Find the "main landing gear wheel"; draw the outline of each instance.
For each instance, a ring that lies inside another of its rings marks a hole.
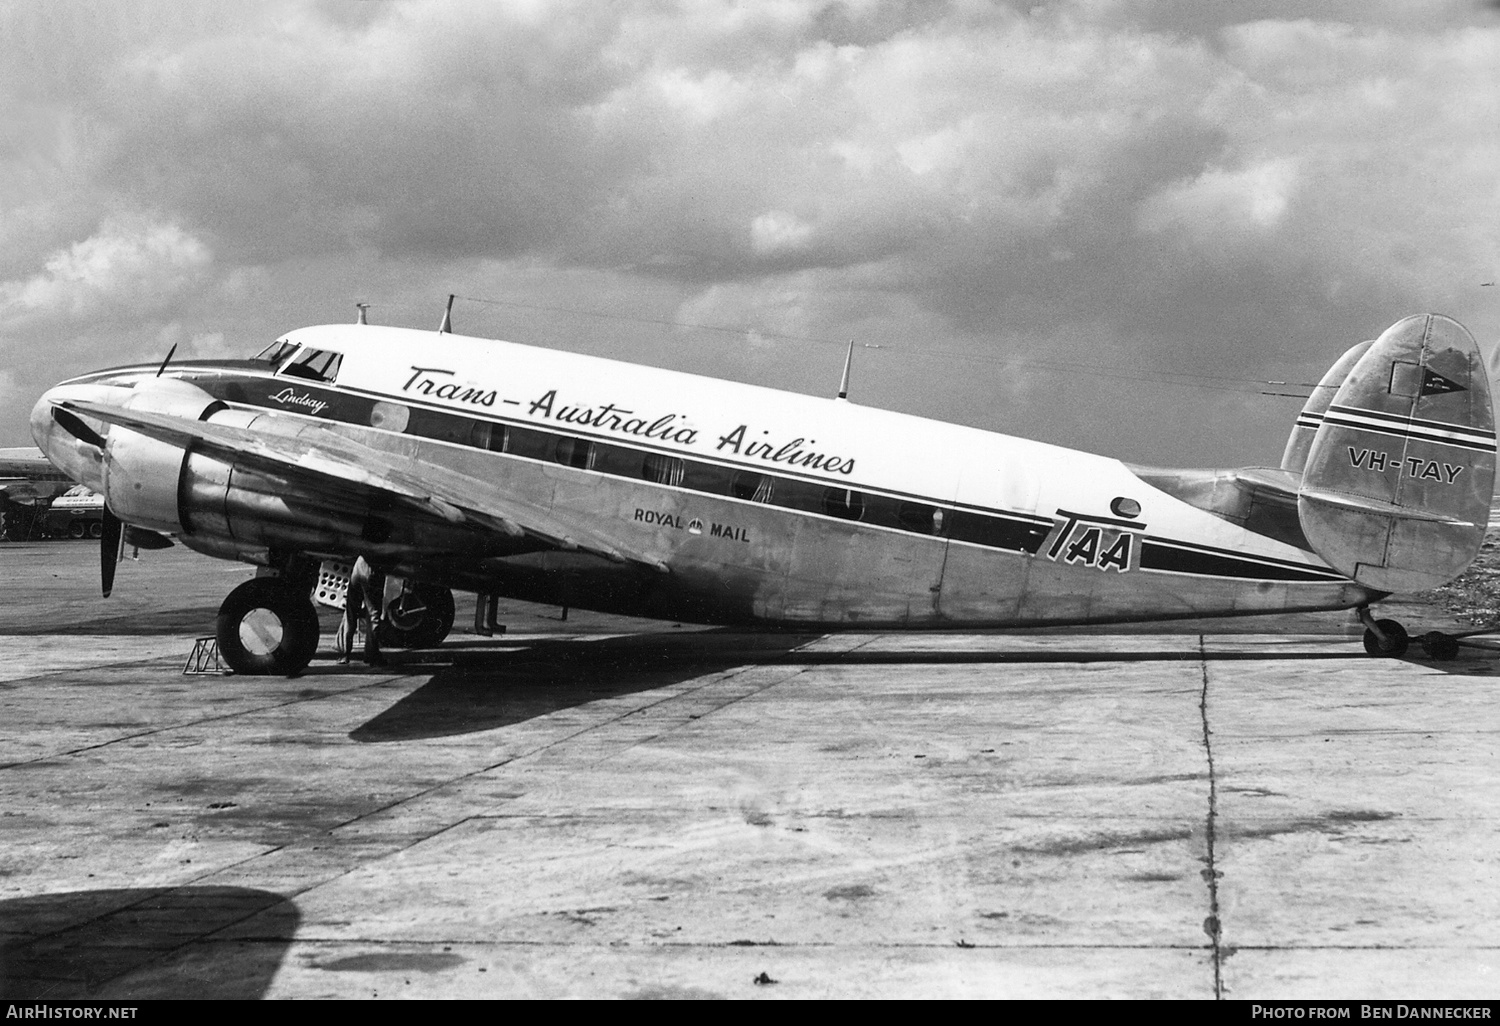
[[[382,647],[413,649],[437,647],[447,636],[453,625],[456,613],[453,595],[449,589],[433,585],[417,583],[404,586],[400,594],[387,605],[384,619],[380,627],[379,640]]]
[[[220,656],[235,672],[247,675],[296,675],[306,668],[317,650],[320,628],[316,611],[308,594],[276,578],[254,578],[235,588],[221,605],[216,622],[216,632]]]
[[[1388,619],[1373,621],[1375,627],[1365,629],[1363,640],[1365,649],[1369,655],[1397,658],[1405,654],[1409,644],[1409,638],[1404,628],[1399,622]]]
[[[1448,661],[1457,657],[1460,647],[1460,642],[1457,637],[1438,631],[1431,631],[1419,637],[1419,643],[1428,657],[1436,661]]]

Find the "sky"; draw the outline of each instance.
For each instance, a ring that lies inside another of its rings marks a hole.
[[[9,0],[0,5],[0,446],[29,444],[28,410],[51,383],[99,367],[165,357],[247,357],[295,326],[354,320],[356,302],[369,302],[372,322],[436,328],[452,292],[454,330],[832,396],[851,340],[856,342],[851,400],[1163,466],[1275,465],[1300,405],[1295,397],[1345,350],[1409,314],[1432,310],[1458,318],[1488,347],[1499,341],[1500,263],[1500,4],[1475,0],[1240,0],[1059,0],[1033,3],[924,0],[249,2]]]

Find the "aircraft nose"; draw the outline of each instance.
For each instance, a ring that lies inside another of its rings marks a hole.
[[[103,491],[102,463],[105,426],[59,408],[59,404],[71,400],[118,403],[122,397],[115,394],[124,390],[107,386],[63,384],[47,390],[33,407],[30,418],[32,436],[37,445],[54,465],[75,481],[97,491]]]
[[[32,437],[37,445],[56,465],[58,460],[52,454],[57,445],[54,435],[59,429],[52,418],[52,410],[57,397],[57,389],[52,389],[42,395],[33,408],[30,415],[30,425]]]

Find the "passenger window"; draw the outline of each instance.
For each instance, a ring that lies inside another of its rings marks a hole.
[[[912,531],[935,534],[940,533],[942,520],[941,510],[926,504],[911,502],[902,502],[897,511],[897,518],[902,527]]]
[[[824,492],[824,512],[833,516],[851,520],[860,520],[864,513],[864,500],[862,494],[853,490],[830,488]]]
[[[641,475],[645,480],[667,485],[680,486],[685,475],[685,464],[681,459],[655,454],[649,454],[644,458],[641,469]]]
[[[734,497],[762,503],[770,503],[773,487],[773,479],[753,472],[739,471],[731,480],[730,491]]]
[[[477,421],[472,424],[470,433],[469,444],[475,447],[503,453],[506,449],[506,435],[507,431],[506,426],[483,421]]]
[[[341,364],[342,354],[305,347],[298,355],[282,368],[281,373],[285,375],[319,381],[331,382],[335,379]]]
[[[594,444],[589,441],[564,437],[559,439],[554,454],[554,458],[558,463],[581,469],[591,469],[594,461]]]

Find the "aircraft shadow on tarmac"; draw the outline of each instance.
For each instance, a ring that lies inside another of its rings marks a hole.
[[[0,902],[0,1000],[72,1000],[97,996],[106,986],[110,997],[249,999],[263,997],[294,935],[300,918],[295,906],[280,895],[255,889],[223,886],[75,891],[11,899]],[[149,981],[141,980],[141,993],[119,978],[154,964],[170,964],[169,973],[152,973]],[[212,935],[257,916],[253,937],[239,932],[233,940]]]
[[[689,633],[648,633],[604,640],[562,638],[514,643],[460,641],[434,653],[391,653],[392,665],[407,673],[433,672],[429,681],[350,733],[350,738],[361,743],[385,743],[473,733],[513,725],[594,701],[661,688],[738,667],[766,665],[807,665],[856,666],[1199,661],[1369,660],[1361,650],[1318,648],[1292,638],[1268,639],[1264,645],[1216,645],[1214,637],[1183,636],[1180,646],[1118,651],[1096,635],[1066,648],[1006,649],[1007,636],[995,636],[993,645],[978,649],[929,648],[892,650],[871,647],[842,651],[799,651],[819,634],[755,634],[723,629]],[[1465,652],[1458,662],[1434,663],[1417,658],[1410,661],[1464,675],[1493,675],[1493,660]]]
[[[818,636],[803,634],[753,634],[714,630],[704,632],[644,634],[602,640],[564,639],[537,641],[500,649],[487,642],[482,650],[446,646],[429,682],[350,733],[351,739],[362,742],[389,742],[472,733],[508,726],[599,700],[661,688],[736,667],[785,661],[792,650]],[[407,672],[420,672],[431,653],[389,656],[393,665]]]

